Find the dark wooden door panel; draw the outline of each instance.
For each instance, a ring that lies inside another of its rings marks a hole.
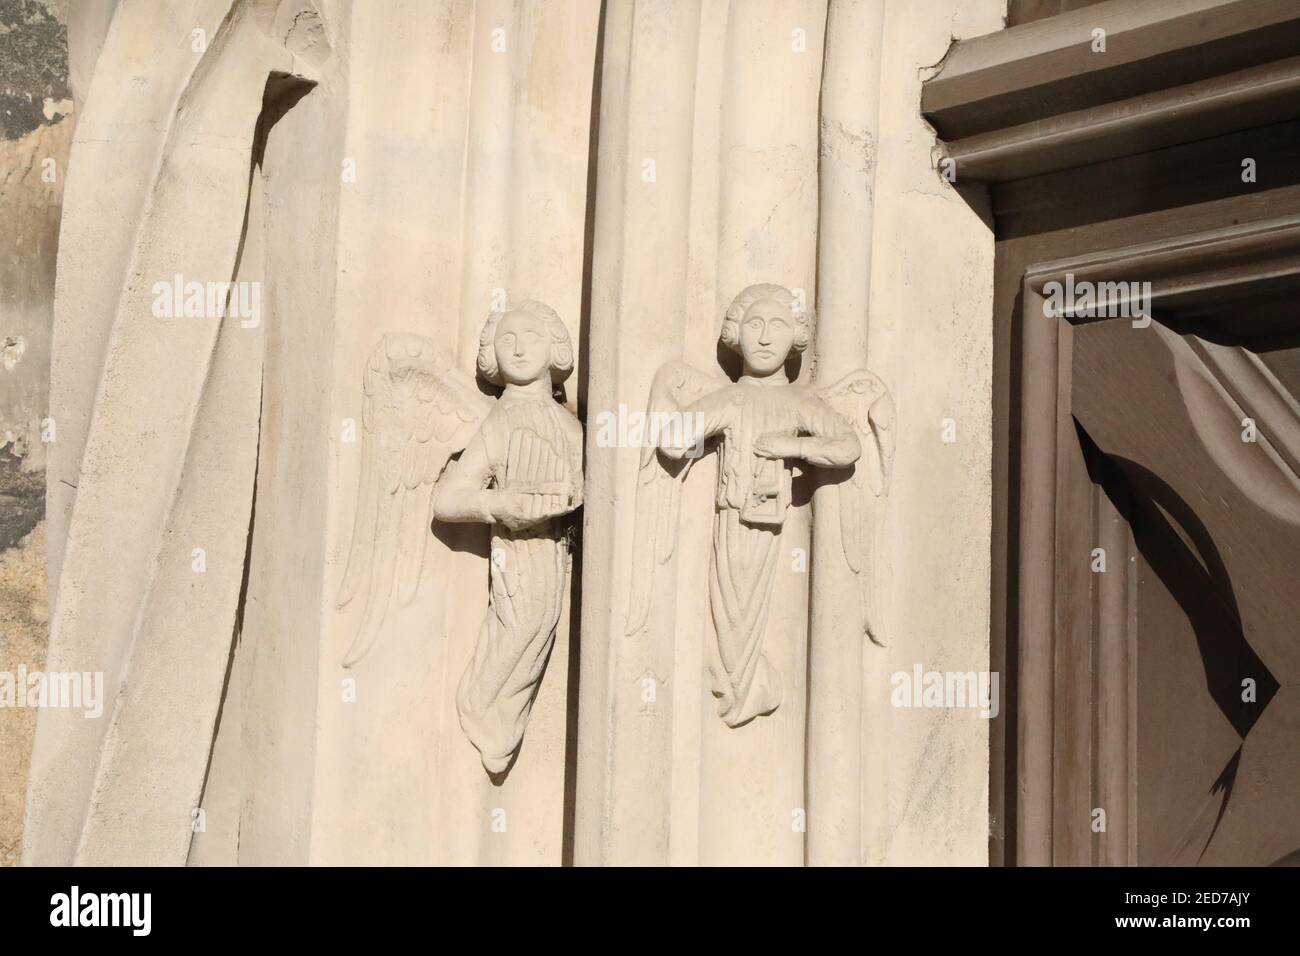
[[[1254,376],[1260,362],[1245,350],[1177,334],[1159,324],[1137,329],[1125,319],[1078,324],[1072,331],[1072,415],[1122,484],[1134,554],[1135,751],[1132,780],[1135,821],[1133,862],[1144,864],[1265,864],[1289,853],[1294,824],[1269,822],[1272,815],[1300,819],[1300,781],[1296,777],[1295,737],[1285,744],[1285,730],[1296,726],[1295,689],[1300,592],[1292,583],[1300,566],[1300,482],[1294,475],[1288,427],[1300,426],[1289,398]],[[1243,418],[1269,431],[1243,441]],[[1102,628],[1095,635],[1100,643],[1125,639]]]
[[[1128,470],[1149,475],[1164,486],[1161,503],[1188,536],[1221,596],[1239,616],[1252,646],[1274,678],[1300,680],[1300,642],[1294,634],[1300,617],[1300,589],[1291,585],[1300,567],[1300,479],[1273,446],[1281,429],[1269,430],[1257,407],[1243,408],[1189,341],[1157,323],[1144,330],[1114,319],[1075,328],[1073,414],[1106,454],[1120,460]],[[1243,441],[1244,419],[1256,422],[1256,441]]]

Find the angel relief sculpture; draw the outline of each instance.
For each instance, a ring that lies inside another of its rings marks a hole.
[[[653,380],[647,418],[653,435],[642,452],[636,501],[634,563],[627,633],[634,636],[648,626],[655,589],[654,573],[673,553],[677,533],[681,488],[691,464],[711,440],[720,452],[709,579],[710,606],[717,642],[709,649],[709,668],[719,715],[732,728],[775,711],[782,701],[782,678],[762,653],[784,523],[792,502],[792,462],[841,471],[832,487],[838,490],[844,560],[860,580],[863,636],[877,640],[868,615],[867,556],[875,504],[886,492],[894,445],[892,400],[880,379],[862,369],[827,388],[791,384],[785,368],[790,354],[805,349],[810,341],[809,315],[795,311],[793,293],[779,285],[757,284],[739,293],[725,314],[719,340],[742,357],[744,374],[734,383],[719,374],[706,374],[679,360],[664,364]]]
[[[443,361],[431,340],[412,334],[387,334],[370,357],[364,377],[362,472],[352,543],[339,599],[341,608],[362,592],[365,603],[360,629],[343,662],[347,668],[360,662],[381,631],[392,598],[407,605],[418,591],[432,518],[448,522],[481,522],[492,526],[488,608],[473,656],[459,683],[456,702],[461,724],[491,774],[506,771],[521,741],[553,645],[562,604],[569,555],[563,517],[581,505],[583,433],[578,419],[554,399],[553,388],[573,370],[573,348],[566,327],[552,308],[531,299],[490,314],[480,338],[476,369],[485,381],[504,388],[498,400],[482,394],[470,377]]]

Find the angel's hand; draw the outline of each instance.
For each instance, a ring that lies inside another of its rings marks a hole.
[[[768,432],[760,435],[754,441],[754,453],[762,457],[772,459],[802,458],[800,437],[777,432]]]
[[[580,487],[576,489],[568,482],[560,481],[544,486],[546,490],[536,493],[528,493],[534,500],[534,506],[540,509],[540,519],[562,516],[573,512],[582,505],[582,496]]]
[[[512,530],[521,530],[538,524],[548,519],[570,513],[580,506],[581,499],[567,482],[539,485],[526,491],[508,490],[497,490],[492,493],[492,512],[496,520]]]

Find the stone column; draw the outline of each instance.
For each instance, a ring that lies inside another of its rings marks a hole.
[[[876,155],[879,141],[878,113],[885,0],[831,0],[828,10],[821,100],[819,189],[820,203],[816,341],[816,383],[827,387],[849,373],[868,366],[867,341]],[[823,485],[813,498],[812,579],[810,610],[807,817],[807,862],[814,865],[858,865],[861,861],[863,652],[868,639],[859,625],[874,587],[861,581],[844,560],[837,492]],[[867,576],[874,576],[877,555],[867,554]]]
[[[640,449],[600,447],[594,417],[620,408],[644,409],[651,378],[660,364],[681,355],[681,338],[687,321],[688,235],[691,225],[693,123],[701,5],[687,0],[638,1],[606,5],[600,107],[587,402],[587,486],[583,538],[582,639],[577,764],[575,862],[583,865],[668,863],[673,780],[674,640],[676,613],[671,591],[662,591],[652,610],[652,625],[645,634],[624,635],[633,532],[633,508]]]

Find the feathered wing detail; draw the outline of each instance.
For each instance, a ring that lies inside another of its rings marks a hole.
[[[383,625],[394,591],[401,605],[410,603],[419,585],[430,526],[434,486],[451,456],[465,448],[494,402],[480,392],[469,376],[449,366],[429,339],[411,333],[386,334],[368,359],[363,381],[362,468],[351,547],[337,603],[341,609],[363,591],[365,603],[360,629],[343,662],[346,668],[358,662],[372,645]]]
[[[896,439],[894,403],[884,383],[874,374],[866,370],[858,370],[819,392],[823,400],[852,424],[860,439],[862,454],[850,478],[831,486],[837,489],[843,550],[846,562],[859,579],[863,601],[865,634],[876,644],[881,644],[878,631],[872,622],[872,601],[869,570],[877,513],[888,493]]]
[[[669,438],[682,438],[681,444],[689,446],[698,442],[702,452],[704,436],[690,430],[695,426],[682,415],[688,407],[705,395],[726,386],[726,379],[699,371],[683,361],[673,360],[662,366],[653,378],[647,410],[645,439],[641,453],[635,497],[635,515],[631,586],[625,633],[632,636],[646,626],[655,590],[655,579],[658,569],[672,557],[676,546],[679,523],[681,488],[694,457],[676,459],[660,453],[655,438],[662,427],[683,429]]]

